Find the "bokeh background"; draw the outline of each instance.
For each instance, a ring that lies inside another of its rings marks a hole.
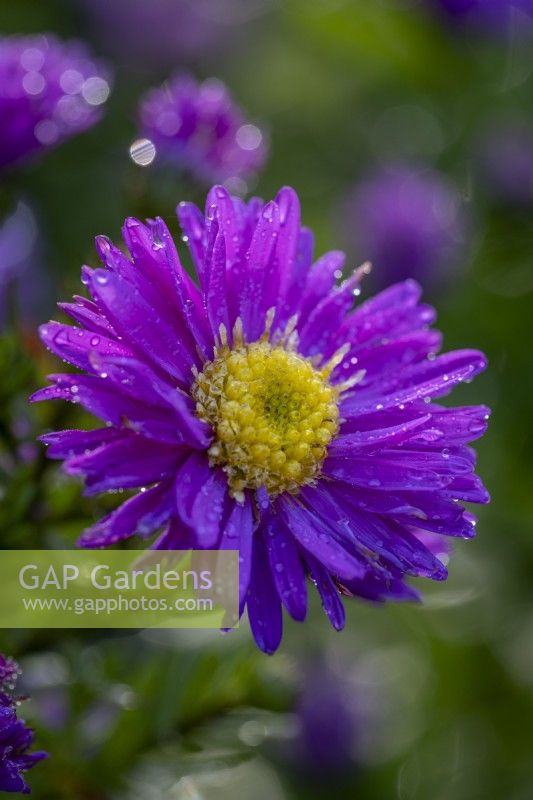
[[[318,251],[343,247],[351,267],[371,256],[375,264],[366,292],[414,273],[438,310],[446,347],[478,347],[489,354],[490,370],[455,394],[456,403],[483,402],[494,408],[491,428],[479,445],[480,471],[494,499],[481,511],[476,541],[456,543],[448,583],[424,587],[425,605],[375,607],[349,601],[346,631],[333,633],[315,601],[304,626],[286,620],[283,645],[273,658],[256,652],[246,625],[229,635],[206,631],[148,632],[2,631],[0,649],[17,657],[24,671],[25,716],[52,757],[28,775],[35,797],[44,800],[226,800],[295,800],[338,796],[368,800],[529,800],[533,795],[533,582],[532,485],[533,97],[533,36],[528,4],[433,0],[65,0],[0,0],[1,33],[51,32],[88,41],[115,74],[103,122],[43,157],[6,174],[0,185],[0,226],[18,241],[17,257],[0,264],[0,547],[72,547],[81,530],[101,515],[105,502],[80,498],[80,486],[46,461],[34,438],[44,429],[73,421],[71,410],[27,407],[26,399],[52,364],[36,340],[35,327],[53,313],[53,302],[79,290],[79,265],[96,263],[92,237],[103,232],[117,239],[124,216],[163,216],[179,237],[173,211],[179,199],[203,200],[205,188],[175,168],[134,164],[128,149],[137,136],[137,105],[140,94],[177,71],[223,80],[246,113],[269,137],[270,155],[262,175],[239,188],[269,198],[285,183],[300,193],[305,223],[314,229]]]

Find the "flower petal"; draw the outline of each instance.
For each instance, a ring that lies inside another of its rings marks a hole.
[[[252,549],[254,525],[252,504],[250,494],[246,491],[243,503],[233,503],[228,519],[224,527],[219,545],[220,549],[235,549],[239,551],[239,608],[242,613],[247,593],[249,588],[252,562]]]
[[[306,553],[305,558],[312,579],[315,583],[321,598],[323,608],[331,624],[335,630],[339,631],[343,629],[345,624],[345,610],[337,589],[332,579],[327,571],[318,560],[309,553]]]
[[[109,442],[131,435],[131,431],[108,427],[88,431],[82,430],[66,430],[48,433],[39,437],[42,442],[47,445],[47,457],[53,459],[63,459],[82,454],[96,449]]]
[[[192,381],[191,369],[198,359],[193,357],[188,346],[164,319],[159,315],[153,302],[149,302],[150,296],[148,292],[141,293],[127,281],[121,279],[111,271],[95,270],[91,279],[92,289],[116,330],[136,353],[143,358],[154,364],[170,377],[188,386]]]
[[[462,350],[445,354],[399,372],[372,385],[370,390],[353,390],[341,404],[341,414],[347,417],[364,414],[412,402],[420,399],[447,395],[459,383],[470,380],[477,374],[485,369],[487,364],[485,356],[478,351]]]
[[[82,370],[93,372],[89,359],[90,352],[113,355],[130,356],[131,352],[124,344],[91,331],[51,321],[39,328],[40,337],[47,349],[63,360]]]
[[[304,570],[298,549],[292,536],[280,521],[276,515],[269,515],[261,527],[264,538],[276,589],[283,604],[291,616],[298,621],[304,621],[307,610],[307,590]]]
[[[100,520],[93,526],[84,532],[79,541],[81,547],[95,548],[110,546],[131,537],[136,534],[146,537],[167,522],[173,512],[173,500],[171,484],[167,482],[158,485],[129,499],[110,514]]]
[[[342,546],[338,543],[322,520],[305,507],[289,496],[281,496],[276,503],[277,510],[282,520],[304,550],[317,558],[332,574],[347,578],[364,574],[364,568],[361,563]]]
[[[411,574],[441,580],[445,578],[447,574],[445,569],[419,541],[406,530],[392,520],[383,520],[377,515],[365,512],[352,503],[349,490],[332,485],[327,491],[319,486],[313,488],[307,487],[302,491],[303,498],[308,505],[313,508],[318,519],[322,521],[324,526],[333,525],[344,531],[344,539],[348,544],[350,537],[354,551],[366,554],[366,568],[353,577],[362,578],[371,572],[377,576],[381,571],[380,566],[390,567]]]
[[[146,439],[136,434],[110,443],[86,455],[75,456],[64,463],[67,474],[84,476],[86,484],[86,494],[92,494],[119,489],[140,488],[162,480],[173,475],[183,454],[179,448],[167,446],[161,442]]]
[[[252,572],[247,599],[247,608],[250,625],[256,642],[260,649],[267,654],[273,654],[279,646],[282,635],[282,614],[280,600],[272,576],[265,546],[261,536],[255,534],[254,539],[252,558]]]
[[[261,335],[264,329],[267,308],[265,307],[270,302],[266,293],[271,280],[268,268],[276,245],[279,228],[279,211],[277,205],[273,202],[269,202],[263,209],[252,238],[246,259],[247,268],[240,291],[239,307],[245,335],[248,341],[253,342]]]

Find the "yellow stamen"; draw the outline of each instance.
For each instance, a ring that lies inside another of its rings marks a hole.
[[[343,388],[330,385],[329,376],[342,359],[343,352],[338,352],[322,369],[290,348],[294,322],[290,325],[278,341],[271,345],[264,336],[254,343],[245,344],[239,320],[233,331],[233,348],[228,347],[225,332],[221,332],[221,345],[215,349],[214,359],[204,365],[202,372],[196,374],[192,390],[197,416],[213,427],[214,440],[209,452],[211,463],[222,466],[227,475],[231,496],[242,501],[244,489],[255,489],[264,485],[272,497],[284,492],[297,493],[300,487],[314,482],[320,473],[328,445],[337,433],[339,426],[338,398]]]

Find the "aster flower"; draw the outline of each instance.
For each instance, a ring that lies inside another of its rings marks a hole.
[[[17,702],[11,693],[19,673],[19,668],[15,661],[0,654],[0,791],[4,792],[29,794],[30,790],[23,777],[23,773],[32,767],[39,761],[47,757],[47,753],[43,752],[27,753],[33,742],[33,731],[27,726],[23,720],[18,719],[16,710]]]
[[[444,279],[457,260],[465,237],[464,226],[461,221],[459,195],[452,185],[441,175],[432,170],[417,168],[404,164],[395,164],[375,174],[354,188],[346,203],[345,222],[347,233],[356,251],[371,260],[384,285],[405,278],[415,278],[425,285],[437,284]]]
[[[282,633],[282,605],[296,621],[306,618],[308,576],[317,587],[326,613],[335,629],[345,625],[341,594],[377,601],[417,599],[417,592],[405,581],[410,575],[445,580],[447,568],[419,539],[419,530],[455,537],[473,537],[475,521],[462,502],[486,503],[489,496],[474,471],[476,454],[466,445],[484,432],[489,411],[483,406],[446,408],[437,401],[487,366],[483,354],[469,349],[438,355],[442,337],[429,327],[435,312],[420,302],[420,287],[412,280],[397,284],[354,308],[366,265],[336,286],[345,258],[336,250],[313,262],[313,236],[301,223],[298,196],[284,187],[273,202],[241,201],[219,186],[209,192],[205,216],[191,203],[180,203],[177,213],[198,275],[199,286],[187,275],[164,221],[127,219],[123,231],[129,257],[104,237],[97,237],[97,250],[105,268],[83,268],[82,280],[90,295],[60,306],[79,326],[52,322],[40,328],[43,341],[50,350],[82,372],[49,376],[52,385],[35,393],[33,400],[60,399],[80,404],[106,424],[93,430],[69,430],[44,435],[49,457],[64,460],[67,473],[85,478],[86,494],[135,489],[139,491],[82,535],[83,547],[105,547],[133,536],[162,532],[152,546],[161,549],[214,548],[239,550],[240,609],[246,609],[257,644],[269,654],[278,647]]]
[[[174,163],[206,183],[232,181],[239,181],[256,173],[262,166],[266,157],[265,137],[258,127],[248,122],[241,111],[235,104],[226,86],[216,79],[210,79],[199,84],[192,77],[177,75],[161,87],[148,92],[141,102],[140,111],[141,134],[154,144],[158,159]]]
[[[0,37],[0,116],[2,123],[0,130],[0,169],[40,151],[50,148],[93,125],[100,119],[102,106],[109,93],[109,76],[102,66],[93,60],[84,44],[76,41],[62,42],[51,35]]]

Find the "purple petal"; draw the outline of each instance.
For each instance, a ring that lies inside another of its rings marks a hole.
[[[206,278],[205,299],[207,313],[213,336],[218,337],[220,325],[224,325],[226,332],[230,333],[230,324],[227,299],[226,274],[226,246],[224,233],[217,222],[213,221],[211,224],[209,240],[206,255],[206,265],[205,270]]]
[[[192,505],[188,523],[195,533],[198,547],[202,549],[208,549],[215,546],[218,542],[228,488],[226,476],[219,468],[209,468],[209,473],[206,479],[197,489],[197,495]]]
[[[473,474],[456,476],[441,492],[441,496],[454,500],[461,500],[474,503],[485,504],[490,503],[490,496],[479,477]]]
[[[206,208],[213,208],[216,212],[220,230],[224,238],[228,269],[231,269],[231,265],[235,262],[240,253],[239,244],[241,237],[242,226],[233,200],[227,191],[223,186],[217,185],[208,192],[206,203]]]
[[[123,344],[91,331],[66,325],[52,321],[39,327],[39,331],[41,339],[47,348],[60,358],[78,368],[89,372],[93,372],[89,359],[90,352],[113,355],[127,356],[131,355],[131,351]]]
[[[48,433],[39,437],[42,442],[47,445],[47,457],[54,459],[64,459],[83,454],[89,451],[94,450],[109,442],[132,435],[129,430],[123,431],[111,427],[107,427],[89,431],[79,430],[67,430]]]
[[[110,443],[86,455],[76,456],[65,462],[65,469],[68,474],[84,476],[86,483],[86,495],[118,489],[138,488],[150,485],[173,475],[176,471],[183,452],[178,448],[165,445],[161,442],[146,439],[136,434]]]
[[[210,334],[203,304],[201,292],[191,279],[181,262],[172,237],[167,227],[159,217],[152,225],[163,248],[173,280],[180,315],[185,322],[196,346],[202,353],[204,358],[209,359],[212,354],[213,339]]]
[[[149,282],[166,301],[170,305],[177,305],[174,278],[170,268],[170,260],[167,253],[167,248],[174,250],[174,242],[170,246],[169,237],[162,238],[166,226],[160,218],[155,222],[145,225],[140,221],[131,217],[126,219],[122,229],[124,241],[130,252],[134,265],[134,269],[140,269]]]
[[[195,416],[193,400],[180,389],[163,380],[147,365],[135,359],[123,358],[92,358],[91,362],[99,374],[115,384],[119,392],[137,399],[150,408],[144,410],[144,416],[150,418],[156,409],[170,435],[170,441],[184,442],[195,448],[206,448],[212,437],[211,428]],[[142,424],[143,420],[132,419]]]
[[[340,331],[344,341],[351,341],[354,349],[366,347],[380,342],[383,337],[391,339],[426,327],[435,320],[435,312],[432,307],[418,303],[422,288],[414,281],[408,280],[402,283],[395,284],[359,306],[346,320]]]
[[[176,476],[175,486],[176,490],[176,508],[180,519],[194,534],[197,547],[208,548],[215,545],[219,536],[227,491],[227,481],[223,472],[218,468],[210,468],[206,453],[195,451],[188,456],[181,466]]]
[[[323,608],[331,624],[335,630],[339,631],[343,629],[345,624],[345,610],[337,589],[332,579],[327,571],[316,558],[307,552],[305,559],[309,569],[312,580],[314,581],[321,598]]]
[[[150,301],[149,293],[142,294],[126,281],[121,279],[112,272],[101,270],[95,270],[92,277],[91,287],[115,328],[129,345],[143,358],[156,365],[172,378],[188,386],[192,381],[191,370],[197,359],[192,357],[191,352],[179,335],[156,311],[157,305]]]
[[[273,580],[264,543],[261,536],[255,535],[253,544],[252,563],[252,572],[247,600],[247,606],[249,621],[256,643],[262,651],[268,654],[273,654],[279,646],[282,635],[282,614],[280,601]]]
[[[311,230],[305,227],[300,230],[298,242],[298,247],[291,282],[287,289],[283,302],[283,307],[282,312],[284,316],[283,323],[287,320],[300,309],[300,307],[307,280],[308,275],[312,265],[314,249],[314,236]],[[301,318],[299,314],[300,323]]]
[[[176,211],[183,234],[192,258],[195,269],[200,281],[203,282],[203,277],[205,246],[205,223],[204,216],[198,207],[192,203],[186,202],[182,202],[177,206]]]
[[[299,198],[294,190],[290,187],[285,186],[278,193],[275,199],[279,214],[279,229],[275,260],[272,263],[272,272],[266,276],[264,292],[268,294],[263,303],[264,312],[271,307],[278,306],[278,312],[275,322],[276,327],[286,322],[295,310],[291,302],[290,291],[293,285],[299,283],[299,277],[297,273],[302,271],[301,266],[297,261],[298,250],[301,240],[301,218]],[[300,276],[301,283],[303,288],[303,281]]]
[[[332,251],[327,253],[316,261],[308,273],[306,283],[301,302],[299,317],[302,328],[309,316],[319,303],[325,296],[329,295],[335,285],[337,279],[342,273],[346,258],[345,254],[340,251]]]
[[[275,515],[269,515],[261,527],[264,538],[274,580],[280,599],[290,615],[297,621],[304,621],[307,610],[307,592],[305,575],[299,552],[292,536]]]
[[[449,393],[460,382],[470,380],[477,374],[486,368],[486,358],[478,351],[464,350],[449,353],[408,368],[380,381],[375,382],[369,390],[354,390],[341,404],[341,415],[348,417],[356,415],[360,415],[408,403],[425,398],[443,396]]]
[[[336,349],[336,335],[346,314],[353,305],[354,295],[354,290],[361,281],[362,273],[357,271],[339,287],[334,287],[330,294],[323,298],[311,313],[306,323],[300,331],[299,351],[306,356],[320,355],[326,357],[331,354],[332,346]]]
[[[250,496],[246,491],[243,503],[233,503],[231,511],[221,536],[220,549],[235,549],[239,551],[239,608],[242,615],[245,599],[249,588],[252,560],[252,548],[254,525],[252,504]]]
[[[350,578],[364,573],[364,569],[361,563],[348,552],[342,545],[338,543],[322,520],[292,498],[281,495],[276,504],[281,519],[294,536],[303,549],[313,555],[333,574],[346,578]]]
[[[167,522],[173,511],[173,500],[171,484],[165,483],[156,486],[129,499],[113,512],[102,519],[84,532],[79,541],[80,546],[88,548],[96,548],[110,546],[126,539],[136,534],[146,537]]]
[[[152,545],[150,549],[157,550],[189,550],[195,548],[195,541],[192,532],[178,520],[176,518],[172,518],[167,529],[162,532]]]
[[[459,445],[471,442],[480,437],[486,432],[490,411],[486,406],[478,406],[445,408],[434,405],[430,405],[425,408],[431,412],[430,423],[420,431],[415,431],[408,440],[413,444],[442,444],[448,446]]]
[[[276,244],[279,228],[279,211],[277,206],[274,202],[270,202],[264,207],[260,218],[257,224],[247,255],[247,267],[240,293],[240,314],[243,324],[243,330],[248,341],[254,341],[260,336],[264,329],[267,306],[270,301],[267,295],[267,289],[270,285],[271,277],[267,268],[271,259]]]
[[[383,581],[373,575],[369,575],[362,579],[356,579],[347,582],[343,582],[343,588],[347,594],[360,597],[373,602],[379,602],[392,601],[396,602],[407,601],[420,601],[420,595],[412,588],[399,579]]]
[[[116,339],[116,333],[113,327],[101,313],[97,306],[93,303],[87,300],[84,304],[77,303],[58,303],[58,306],[63,312],[82,325],[85,329],[112,339]]]
[[[431,330],[422,330],[399,337],[391,342],[382,343],[362,350],[357,347],[347,353],[343,361],[335,371],[332,380],[344,380],[354,372],[364,370],[364,376],[358,385],[360,389],[367,386],[371,387],[374,382],[399,370],[403,370],[408,366],[422,361],[435,354],[440,348],[443,339],[439,332]]]
[[[349,455],[361,450],[378,450],[385,445],[398,445],[410,437],[414,431],[422,427],[431,419],[430,414],[407,421],[402,424],[368,430],[364,430],[346,434],[341,433],[329,445],[328,452],[330,457],[340,457]]]
[[[354,550],[366,555],[367,567],[354,577],[361,578],[371,570],[377,576],[380,571],[380,559],[385,559],[393,568],[413,574],[440,580],[446,577],[446,570],[411,534],[393,521],[380,519],[377,515],[363,512],[351,501],[350,492],[339,486],[329,486],[327,491],[319,486],[314,488],[306,487],[302,492],[302,497],[308,505],[314,509],[315,513],[324,525],[336,526],[339,530],[343,530],[346,542],[350,536]]]
[[[165,414],[164,409],[153,408],[130,397],[106,379],[90,375],[73,374],[49,375],[48,377],[55,385],[40,390],[31,397],[31,402],[59,399],[81,405],[96,416],[120,428],[128,426],[149,438],[176,445],[186,442],[170,410]]]
[[[433,462],[425,466],[421,463],[412,464],[408,456],[402,458],[402,454],[386,458],[381,454],[374,454],[372,458],[361,456],[340,457],[332,456],[327,458],[322,469],[324,475],[339,481],[360,487],[381,489],[387,491],[405,490],[418,491],[428,491],[446,487],[454,477],[442,470],[437,470],[438,464]],[[444,461],[441,455],[440,461]]]

